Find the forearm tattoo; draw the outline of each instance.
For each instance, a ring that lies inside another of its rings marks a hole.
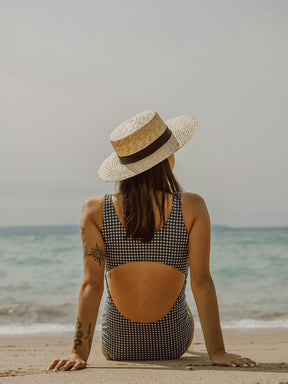
[[[81,328],[81,323],[78,317],[77,316],[76,328],[74,338],[74,347],[73,345],[74,350],[77,350],[78,347],[82,345],[83,332],[82,331],[80,328]],[[92,337],[91,324],[92,324],[91,321],[88,325],[87,336],[83,339],[87,339],[89,350],[91,349],[92,341]]]
[[[84,258],[88,256],[91,256],[93,260],[98,262],[100,266],[105,259],[105,253],[104,249],[100,248],[96,242],[96,246],[92,247],[89,253],[88,252],[87,244],[85,238],[85,228],[81,227],[81,235],[83,248],[83,252]]]
[[[74,338],[74,348],[76,351],[78,347],[82,345],[82,341],[83,333],[80,328],[81,328],[81,323],[78,317],[77,316],[76,328]]]
[[[87,337],[86,335],[85,340],[86,338],[88,343],[89,349],[90,350],[92,343],[92,336],[91,327],[91,323],[90,322],[88,326]]]

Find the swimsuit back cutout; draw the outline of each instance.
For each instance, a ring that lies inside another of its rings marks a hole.
[[[113,204],[111,195],[106,194],[104,198],[102,234],[105,246],[105,268],[106,272],[120,265],[138,261],[152,261],[165,264],[177,269],[185,275],[185,280],[181,291],[171,310],[163,317],[156,321],[144,323],[131,320],[123,316],[116,307],[110,293],[106,273],[105,278],[107,294],[102,321],[102,345],[107,355],[114,360],[165,360],[178,358],[186,351],[193,336],[193,327],[187,309],[185,291],[189,264],[188,247],[189,236],[184,223],[181,207],[181,192],[175,192],[173,196],[172,209],[167,221],[159,230],[155,231],[153,239],[147,243],[143,243],[140,239],[126,238],[126,229],[121,223],[117,215]]]
[[[166,264],[179,270],[187,276],[189,264],[188,247],[189,236],[184,223],[181,207],[181,192],[175,192],[173,198],[172,209],[167,221],[159,230],[155,232],[153,239],[149,243],[144,243],[139,239],[126,238],[126,229],[121,223],[117,215],[113,204],[111,195],[106,194],[104,198],[102,235],[105,245],[105,267],[106,271],[122,264],[138,261],[153,261]]]

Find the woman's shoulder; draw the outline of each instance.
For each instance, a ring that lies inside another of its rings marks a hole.
[[[82,216],[86,215],[93,219],[98,228],[101,228],[103,219],[103,209],[104,199],[105,195],[95,195],[97,196],[92,196],[87,198],[83,203],[82,208]]]
[[[207,212],[207,209],[205,200],[200,194],[188,192],[182,192],[181,195],[182,215],[183,213],[184,222],[187,223],[187,228],[191,228],[195,220],[200,216]]]
[[[98,208],[99,208],[100,205],[103,205],[105,195],[95,195],[97,196],[92,196],[87,198],[83,203],[83,205],[86,209],[90,210],[94,210]]]
[[[201,207],[202,206],[205,204],[206,204],[204,199],[200,194],[189,192],[183,192],[182,191],[181,196],[182,203],[189,205],[189,207],[192,203],[194,207],[197,206]]]

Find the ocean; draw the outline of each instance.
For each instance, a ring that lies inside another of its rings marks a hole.
[[[20,227],[0,228],[0,336],[34,334],[73,335],[75,329],[78,294],[82,278],[83,268],[82,245],[79,226],[40,226],[38,227]],[[265,331],[287,330],[288,326],[288,228],[233,228],[212,226],[211,237],[210,269],[216,290],[223,333],[233,333]],[[186,292],[186,297],[195,321],[195,333],[202,331],[188,277]],[[105,289],[101,303],[94,335],[100,334],[102,317],[106,293]]]

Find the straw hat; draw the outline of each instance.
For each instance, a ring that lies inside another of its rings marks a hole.
[[[105,181],[120,181],[134,176],[151,168],[162,161],[167,158],[183,146],[192,136],[195,132],[197,127],[197,122],[194,117],[185,115],[172,118],[164,122],[155,110],[148,110],[137,114],[123,122],[113,130],[110,136],[110,141],[115,151],[102,163],[98,169],[98,174],[99,178]]]

